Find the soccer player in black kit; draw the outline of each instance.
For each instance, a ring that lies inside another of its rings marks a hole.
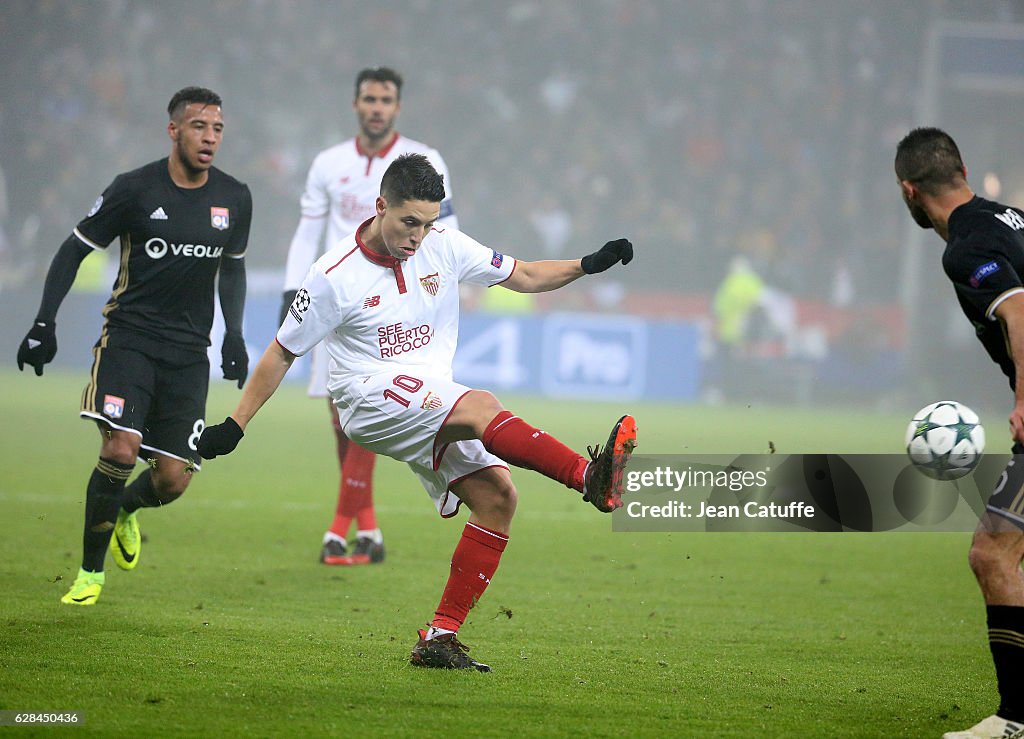
[[[1024,574],[1020,568],[1024,552],[1024,456],[1024,412],[1024,382],[1017,382],[1024,372],[1024,211],[977,197],[968,186],[966,168],[951,136],[936,128],[919,128],[910,132],[898,145],[894,167],[906,205],[918,226],[936,231],[947,242],[942,264],[955,289],[961,308],[974,327],[983,346],[1007,376],[1016,398],[1009,418],[1014,455],[988,501],[987,508],[974,534],[969,559],[986,604],[989,639],[1001,701],[996,713],[967,730],[943,734],[945,739],[972,739],[979,738],[1024,739]]]
[[[87,485],[81,570],[62,603],[92,606],[97,601],[104,583],[104,559],[108,547],[119,568],[132,570],[139,562],[141,538],[135,512],[140,508],[166,505],[181,496],[201,462],[195,445],[203,429],[209,374],[207,351],[214,312],[215,282],[226,327],[222,350],[222,375],[242,387],[249,370],[242,327],[246,287],[244,259],[251,219],[251,195],[247,186],[212,166],[224,130],[220,96],[205,88],[189,87],[175,93],[168,106],[171,156],[117,176],[59,249],[49,268],[38,315],[17,353],[19,369],[29,364],[38,376],[57,353],[55,317],[84,257],[119,238],[120,262],[112,293],[102,312],[104,320],[89,379],[82,398],[81,417],[94,420],[101,434],[100,457]],[[149,465],[130,485],[125,485],[138,458]]]

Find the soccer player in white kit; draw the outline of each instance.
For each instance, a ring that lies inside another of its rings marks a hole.
[[[489,666],[471,658],[457,636],[458,629],[493,577],[506,544],[517,499],[508,464],[535,470],[579,492],[600,511],[609,512],[621,505],[623,469],[636,443],[636,420],[626,414],[615,423],[603,449],[590,449],[590,461],[506,410],[492,394],[461,385],[452,379],[452,363],[457,343],[460,282],[504,287],[520,292],[545,292],[632,259],[632,244],[623,238],[606,243],[601,249],[578,260],[519,261],[484,246],[455,229],[436,225],[445,193],[442,178],[424,155],[411,154],[398,157],[384,174],[374,216],[312,265],[277,335],[258,363],[235,411],[222,423],[205,428],[197,447],[207,460],[232,451],[241,440],[245,427],[278,386],[293,361],[323,340],[331,358],[329,388],[346,434],[370,450],[409,463],[444,518],[454,516],[463,502],[472,511],[452,558],[450,576],[428,629],[420,631],[410,662],[427,668],[491,670]]]
[[[458,228],[447,168],[439,153],[425,144],[400,135],[394,128],[400,108],[402,76],[388,67],[362,69],[356,77],[353,107],[359,124],[359,135],[320,152],[312,163],[301,200],[301,218],[289,247],[281,315],[282,324],[309,267],[323,251],[335,247],[343,238],[351,235],[361,223],[373,217],[383,171],[402,153],[424,153],[445,180],[446,189],[437,224]],[[341,477],[335,515],[322,540],[320,562],[331,565],[379,563],[385,558],[383,538],[377,523],[373,502],[373,472],[376,455],[349,439],[342,430],[336,407],[329,401]],[[328,398],[328,355],[322,344],[313,349],[309,396]],[[354,519],[358,535],[353,550],[349,551],[347,536]]]

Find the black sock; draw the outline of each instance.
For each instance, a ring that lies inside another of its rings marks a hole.
[[[126,482],[134,466],[122,464],[101,457],[91,475],[87,488],[85,519],[83,538],[83,550],[82,569],[96,573],[103,571],[106,552],[120,505],[121,496]]]
[[[153,485],[152,472],[147,469],[126,487],[121,499],[121,507],[128,513],[133,513],[140,508],[157,507],[165,504],[158,496]]]
[[[987,609],[988,630],[990,646],[995,666],[999,692],[1001,700],[998,715],[1007,720],[1017,722],[1024,722],[1024,606],[990,606]]]

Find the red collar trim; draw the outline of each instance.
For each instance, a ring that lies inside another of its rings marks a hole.
[[[389,255],[383,255],[371,250],[367,247],[362,239],[362,232],[369,226],[373,219],[372,217],[363,222],[357,229],[355,237],[358,245],[363,255],[370,261],[375,264],[392,269],[401,264],[401,261]]]
[[[357,152],[360,156],[364,156],[370,159],[375,157],[382,158],[386,156],[398,141],[400,134],[396,131],[394,131],[391,141],[376,153],[372,155],[361,146],[359,136],[355,137],[355,144]]]
[[[369,225],[373,219],[371,218],[366,221],[358,227],[355,236],[356,241],[359,248],[364,257],[373,263],[386,268],[390,268],[394,274],[399,294],[405,294],[407,290],[402,267],[403,261],[388,255],[381,255],[369,249],[362,240],[361,234]]]

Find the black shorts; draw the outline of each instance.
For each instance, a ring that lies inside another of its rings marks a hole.
[[[1015,442],[1012,451],[1013,455],[1004,472],[997,483],[995,490],[988,500],[987,510],[1008,520],[1024,530],[1024,445]]]
[[[141,438],[141,449],[192,463],[199,469],[201,459],[196,449],[196,443],[204,427],[205,409],[209,380],[209,362],[205,353],[194,352],[187,360],[171,362],[131,348],[96,345],[93,350],[94,360],[89,382],[83,394],[80,416],[105,423],[112,428],[136,434]],[[150,456],[140,451],[140,459]]]

